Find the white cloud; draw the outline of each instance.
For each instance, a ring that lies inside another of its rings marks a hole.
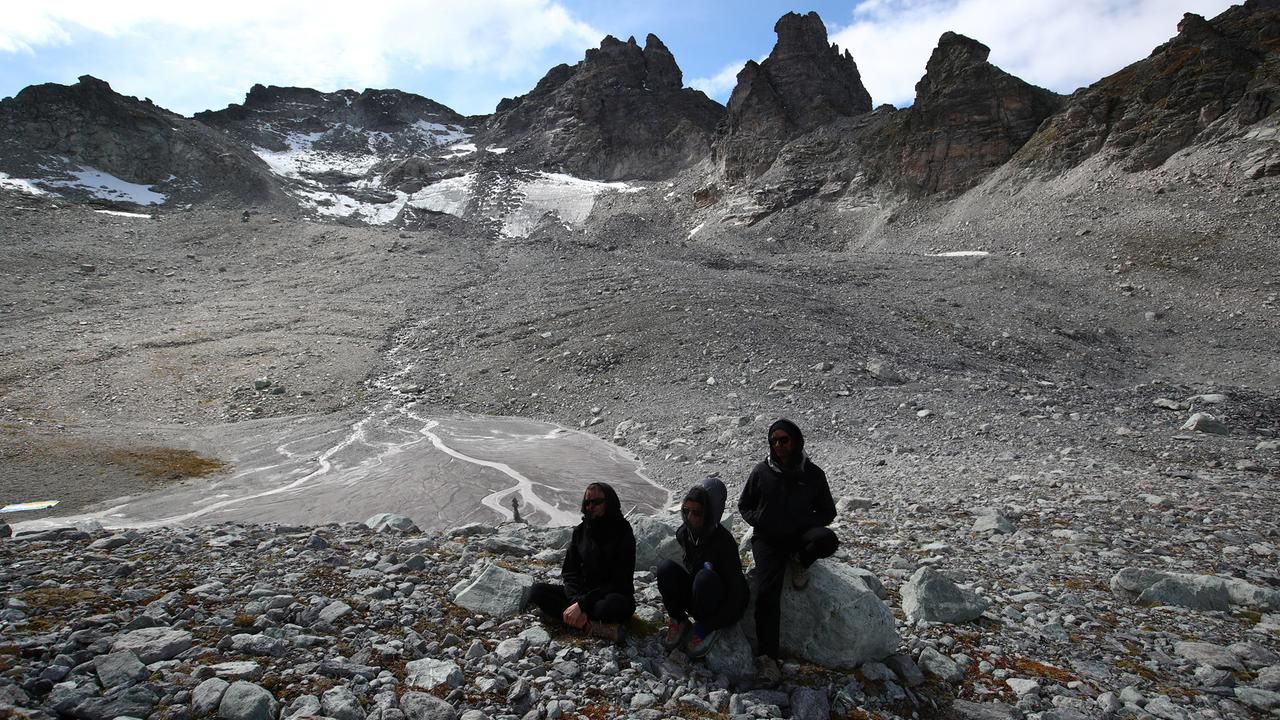
[[[474,0],[464,3],[442,0],[384,0],[355,4],[330,0],[280,0],[269,2],[232,0],[195,4],[137,0],[107,3],[96,0],[66,0],[56,3],[33,3],[9,17],[0,29],[0,51],[31,52],[44,48],[54,49],[94,35],[112,50],[128,57],[128,63],[104,58],[85,70],[98,75],[101,67],[129,68],[106,79],[123,91],[150,95],[161,104],[184,113],[210,106],[185,107],[165,96],[190,96],[195,84],[204,96],[233,90],[237,99],[255,82],[302,85],[319,89],[385,87],[395,73],[441,74],[482,73],[489,78],[507,79],[527,75],[532,65],[538,78],[551,64],[539,64],[550,53],[581,52],[597,44],[603,33],[576,19],[554,0]]]
[[[745,59],[727,63],[720,71],[709,77],[699,77],[688,81],[687,85],[692,88],[704,92],[707,96],[725,101],[735,86],[737,75],[746,63]]]
[[[864,0],[855,8],[847,25],[836,19],[830,40],[852,53],[874,103],[910,104],[914,99],[914,85],[923,76],[927,60],[942,33],[949,30],[969,36],[991,47],[991,63],[1029,82],[1065,93],[1092,83],[1147,55],[1158,45],[1173,37],[1184,11],[1213,17],[1231,5],[1231,0],[1043,0],[1014,3],[1003,0]]]

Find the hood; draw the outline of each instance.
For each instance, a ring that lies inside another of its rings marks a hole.
[[[706,509],[706,522],[701,532],[695,534],[699,537],[704,537],[710,534],[721,522],[727,498],[727,488],[719,478],[708,476],[698,485],[691,488],[683,500],[691,500],[700,504]],[[684,529],[689,530],[686,523]]]
[[[606,502],[606,511],[604,516],[598,520],[593,520],[586,515],[585,510],[583,512],[583,520],[589,525],[595,526],[625,521],[621,508],[619,497],[614,489],[606,483],[600,482],[593,482],[584,489],[584,499],[587,490],[593,487],[597,488],[604,494]]]

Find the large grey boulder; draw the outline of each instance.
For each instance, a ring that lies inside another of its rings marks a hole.
[[[975,512],[975,521],[970,531],[976,534],[980,533],[1001,534],[1012,534],[1015,530],[1013,523],[999,510],[995,508],[985,508]]]
[[[407,663],[405,667],[406,684],[429,690],[445,684],[451,688],[460,687],[465,681],[464,675],[456,663],[451,660],[446,660],[430,658],[424,658]]]
[[[230,683],[220,678],[215,677],[206,680],[192,690],[191,707],[193,714],[197,716],[207,716],[216,712]]]
[[[271,693],[261,686],[245,681],[237,681],[227,688],[218,707],[217,716],[223,720],[275,720],[278,713],[278,705]]]
[[[324,716],[340,720],[365,720],[366,714],[361,705],[358,697],[347,686],[338,686],[326,690],[321,697],[321,707]]]
[[[961,623],[972,621],[981,615],[988,606],[988,602],[975,593],[962,589],[947,577],[930,566],[925,566],[916,571],[907,583],[902,586],[901,593],[903,610],[911,621],[924,620],[932,622]]]
[[[459,714],[448,702],[427,693],[415,692],[406,692],[400,698],[400,708],[404,713],[407,720],[457,720]]]
[[[123,716],[127,717],[144,718],[150,715],[152,709],[159,701],[157,694],[145,685],[141,684],[126,688],[119,692],[104,696],[90,697],[75,707],[70,714],[82,720],[112,720]]]
[[[192,646],[192,636],[190,632],[161,627],[155,627],[130,631],[117,636],[112,646],[112,652],[132,650],[143,664],[147,664],[171,659]]]
[[[1132,567],[1123,569],[1111,578],[1110,585],[1113,592],[1151,604],[1167,604],[1205,610],[1224,610],[1228,608],[1222,602],[1224,597],[1228,604],[1267,610],[1280,609],[1280,590],[1254,585],[1238,578],[1168,572]]]
[[[388,513],[379,513],[367,519],[364,523],[368,528],[378,532],[387,532],[416,533],[421,531],[413,520],[405,516]]]
[[[785,654],[830,668],[852,668],[867,662],[884,658],[893,652],[900,641],[891,612],[855,568],[836,561],[824,560],[811,565],[808,586],[802,590],[793,589],[789,575],[784,580],[781,601],[781,650]],[[741,624],[750,638],[755,638],[754,597]]]
[[[509,571],[496,565],[490,564],[471,582],[457,592],[453,600],[456,604],[473,612],[494,617],[509,617],[522,611],[534,580],[529,575]]]
[[[148,677],[149,673],[145,665],[132,650],[123,650],[99,656],[94,659],[94,667],[102,687],[108,689],[123,685],[129,685],[139,682]]]
[[[1230,435],[1230,429],[1222,422],[1210,414],[1197,412],[1191,415],[1189,419],[1181,426],[1181,430],[1187,430],[1213,434]]]
[[[682,552],[675,538],[675,532],[682,525],[678,515],[667,514],[658,516],[637,516],[629,519],[636,539],[636,563],[635,567],[636,571],[655,570],[660,561],[666,559],[681,562]]]

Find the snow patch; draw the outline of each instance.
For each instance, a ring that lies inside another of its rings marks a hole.
[[[147,219],[151,219],[153,217],[148,214],[108,210],[96,210],[93,212],[120,217]]]
[[[463,157],[477,152],[477,147],[472,143],[463,142],[451,145],[445,148],[445,152],[441,157],[444,159],[449,159]]]
[[[165,194],[154,192],[150,186],[128,182],[112,175],[92,168],[81,166],[75,170],[67,172],[76,179],[38,180],[42,185],[54,187],[73,188],[87,191],[94,197],[100,199],[132,203],[140,205],[153,205],[162,204],[168,199]]]
[[[49,193],[33,185],[31,180],[17,178],[13,178],[5,173],[0,173],[0,188],[14,190],[32,195],[48,195]]]
[[[966,251],[952,251],[930,254],[929,257],[978,257],[991,255],[988,251],[965,250]]]
[[[508,148],[496,147],[486,148],[488,152],[499,155],[504,154],[508,152]]]
[[[516,193],[521,196],[521,204],[504,218],[502,234],[508,237],[526,237],[541,221],[544,216],[550,213],[559,217],[561,221],[571,226],[579,224],[586,220],[594,207],[596,197],[603,192],[634,192],[643,189],[620,182],[609,183],[586,180],[563,174],[540,172],[535,179],[520,182]]]
[[[421,189],[408,198],[408,203],[411,207],[449,214],[460,217],[464,214],[466,207],[472,196],[472,187],[475,175],[470,173],[459,177],[443,180]]]

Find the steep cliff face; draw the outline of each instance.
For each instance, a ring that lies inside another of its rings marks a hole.
[[[1035,132],[1042,122],[1062,106],[1062,96],[1029,84],[987,62],[990,48],[975,40],[950,32],[943,34],[927,65],[924,77],[917,83],[915,103],[901,115],[900,155],[902,179],[929,193],[966,190],[988,173],[1008,160]]]
[[[170,200],[190,201],[225,196],[249,202],[262,202],[281,197],[266,165],[242,146],[213,129],[155,106],[149,101],[116,94],[106,82],[85,75],[74,85],[47,84],[28,87],[12,98],[0,102],[0,170],[18,177],[43,178],[54,184],[64,183],[63,175],[87,171],[103,173],[128,183],[148,187]]]
[[[1195,14],[1185,15],[1174,38],[1154,50],[1150,56],[1070,96],[1065,108],[1037,133],[1015,160],[1018,165],[1049,172],[1070,168],[1099,153],[1105,153],[1126,170],[1154,169],[1176,152],[1198,141],[1238,132],[1273,115],[1280,106],[1280,0],[1248,0],[1209,21]]]
[[[778,39],[768,58],[760,63],[749,61],[740,72],[729,102],[725,133],[717,142],[717,159],[725,179],[735,180],[760,176],[768,168],[788,140],[841,117],[847,117],[871,111],[871,100],[851,55],[828,42],[825,26],[817,14],[787,13],[774,25]]]
[[[488,145],[508,148],[511,161],[542,169],[561,170],[586,177],[605,180],[665,178],[709,156],[711,137],[724,112],[722,107],[698,91],[682,88],[682,73],[670,52],[656,36],[649,34],[642,49],[633,38],[624,42],[608,36],[577,65],[553,67],[529,94],[501,102],[479,137]]]

